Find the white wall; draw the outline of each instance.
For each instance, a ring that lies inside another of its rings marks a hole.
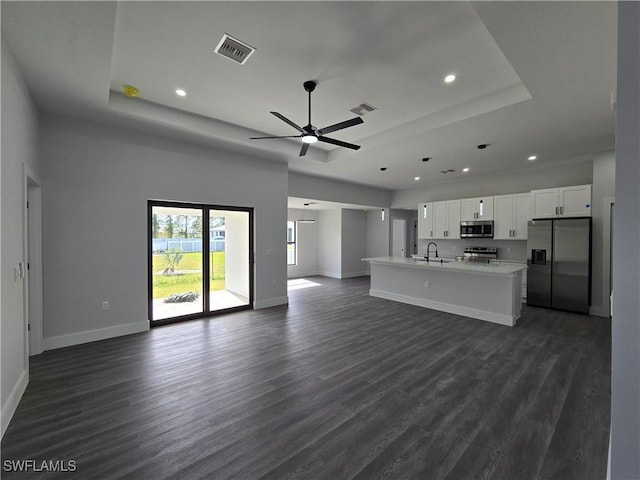
[[[336,209],[334,210],[325,210],[319,211],[318,222],[318,253],[319,273],[322,275],[335,278],[341,278],[342,272],[342,217],[341,210]]]
[[[28,352],[25,313],[25,279],[14,279],[14,269],[26,259],[25,248],[25,226],[26,174],[40,176],[40,164],[37,154],[37,140],[38,134],[37,113],[24,82],[9,50],[2,39],[1,62],[1,133],[2,137],[1,156],[0,216],[2,220],[1,239],[1,271],[0,329],[1,383],[0,388],[1,410],[0,430],[3,435],[28,382]]]
[[[366,257],[378,257],[390,255],[390,247],[391,223],[387,215],[384,222],[381,219],[380,210],[375,209],[367,211],[367,219],[366,226],[367,230]],[[369,265],[367,265],[367,270],[370,271]]]
[[[341,264],[341,278],[349,278],[368,274],[368,262],[363,262],[361,259],[366,257],[367,233],[367,214],[364,210],[342,209],[341,213],[342,217],[342,241]]]
[[[318,252],[318,228],[319,224],[317,211],[298,209],[288,209],[288,221],[296,221],[302,219],[315,219],[316,223],[300,223],[296,224],[297,234],[296,241],[297,257],[297,261],[296,265],[287,266],[288,278],[294,278],[319,274]]]
[[[611,446],[611,479],[640,479],[640,385],[640,188],[640,2],[619,2],[618,33],[617,111],[616,116],[616,172],[615,189],[616,201],[614,225],[614,295],[612,325]]]
[[[591,184],[593,173],[592,158],[588,160],[555,166],[543,167],[534,167],[516,172],[507,172],[488,175],[481,182],[479,177],[472,177],[458,181],[429,186],[425,191],[425,187],[409,189],[394,192],[392,199],[392,208],[417,208],[418,204],[426,201],[447,200],[473,197],[483,195],[495,195],[527,192],[535,189],[550,188],[573,185]]]
[[[286,303],[286,243],[287,165],[251,158],[237,154],[180,143],[145,134],[54,116],[43,116],[41,124],[41,156],[43,161],[44,245],[45,268],[44,283],[45,318],[44,323],[45,348],[52,348],[147,329],[147,285],[146,204],[148,199],[158,199],[255,208],[255,307]],[[111,307],[109,311],[100,311],[102,300],[109,300]]]
[[[612,200],[615,192],[615,155],[613,151],[596,156],[593,163],[592,207],[592,290],[591,313],[603,316],[609,316],[609,268],[605,261],[609,256],[610,245],[609,240],[609,219],[610,207],[604,203]]]
[[[321,177],[306,175],[295,172],[289,172],[289,188],[288,192],[289,196],[326,201],[330,202],[343,203],[366,206],[389,206],[391,195],[390,191],[362,185]]]

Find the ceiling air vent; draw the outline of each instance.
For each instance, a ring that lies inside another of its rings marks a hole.
[[[215,49],[214,52],[220,55],[230,59],[240,64],[244,64],[255,50],[255,48],[225,33]]]
[[[364,102],[358,106],[351,109],[349,110],[353,113],[360,116],[364,116],[365,114],[373,111],[377,109],[377,108],[365,102]]]
[[[454,173],[456,171],[453,169],[448,169],[446,170],[442,170],[441,173],[444,174]]]

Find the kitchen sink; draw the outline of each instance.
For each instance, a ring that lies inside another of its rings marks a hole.
[[[425,258],[415,258],[415,260],[427,263],[434,263],[432,264],[441,263],[450,263],[454,260],[447,259],[435,258],[431,258],[428,260]]]

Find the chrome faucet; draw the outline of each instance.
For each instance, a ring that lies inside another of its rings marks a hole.
[[[430,247],[432,244],[435,248],[435,258],[438,258],[438,254],[437,245],[435,242],[429,242],[427,245],[426,258],[427,262],[429,259]]]

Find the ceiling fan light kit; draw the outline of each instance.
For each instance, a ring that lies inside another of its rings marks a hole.
[[[298,125],[280,113],[273,111],[270,113],[291,126],[299,132],[299,135],[287,136],[276,136],[250,137],[250,139],[294,138],[300,138],[303,144],[300,151],[299,156],[305,156],[311,143],[322,142],[354,150],[358,150],[360,146],[325,136],[325,134],[330,133],[364,123],[361,117],[357,117],[322,128],[318,129],[311,124],[311,94],[315,89],[317,84],[314,80],[304,81],[303,86],[308,95],[308,124],[303,127]]]

